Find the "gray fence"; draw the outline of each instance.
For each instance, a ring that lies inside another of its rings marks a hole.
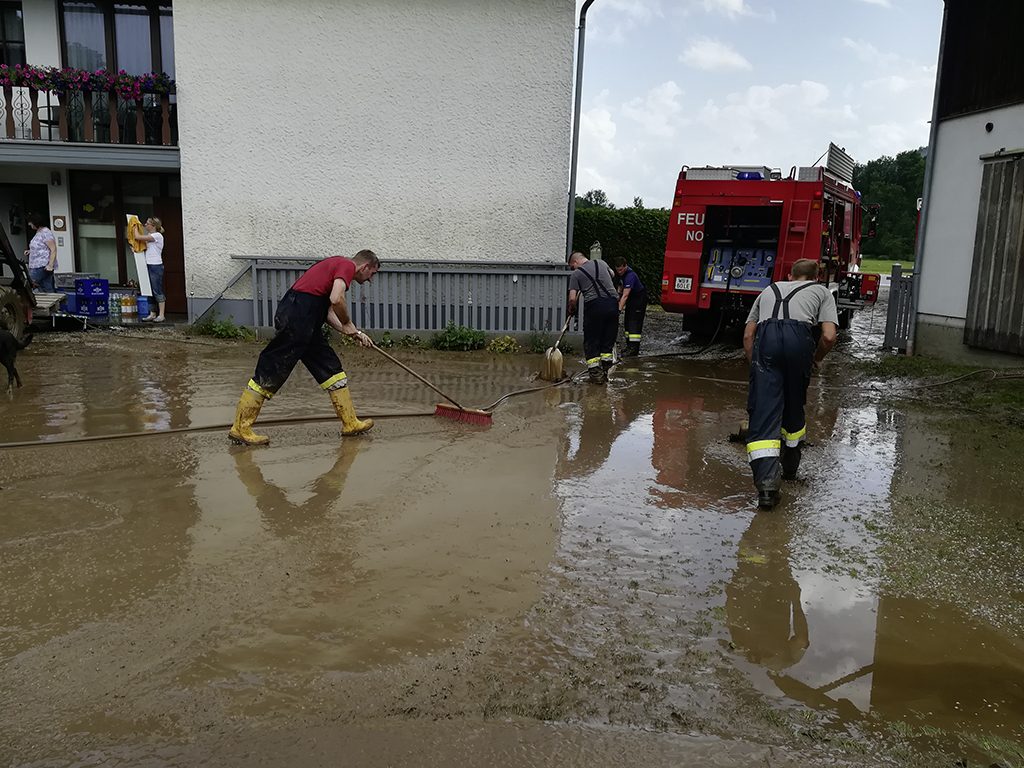
[[[350,311],[357,326],[365,330],[411,333],[437,332],[452,323],[496,334],[558,331],[564,321],[569,270],[562,265],[422,262],[389,263],[370,283],[352,286],[348,296]],[[289,287],[315,261],[311,260],[252,257],[231,257],[249,263],[231,282],[236,283],[247,271],[250,276],[253,326],[270,327],[279,302]]]
[[[888,303],[886,327],[884,345],[885,349],[895,349],[905,354],[909,346],[913,306],[914,272],[903,272],[901,265],[894,265],[892,269],[891,282]]]

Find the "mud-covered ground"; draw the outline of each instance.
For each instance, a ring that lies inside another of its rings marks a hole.
[[[862,363],[877,358],[884,311],[863,315],[811,388],[808,407],[810,441],[800,481],[787,487],[783,504],[771,514],[757,513],[743,448],[727,440],[744,416],[746,369],[727,332],[698,356],[650,358],[617,366],[606,390],[581,383],[514,398],[498,408],[491,428],[405,414],[430,411],[437,397],[370,351],[344,349],[357,407],[382,418],[370,436],[342,441],[333,420],[267,426],[273,444],[258,450],[230,447],[222,430],[186,431],[228,423],[259,346],[183,338],[170,330],[40,335],[18,361],[26,386],[0,402],[0,443],[170,430],[172,435],[0,449],[0,760],[9,765],[528,765],[1015,766],[1024,763],[1024,538],[1021,428],[976,410],[901,397],[900,380],[875,381]],[[472,405],[486,405],[508,391],[534,385],[540,357],[396,352]],[[300,369],[264,411],[265,419],[328,414],[329,402]],[[679,320],[652,312],[644,351],[698,351],[698,346],[673,347]]]

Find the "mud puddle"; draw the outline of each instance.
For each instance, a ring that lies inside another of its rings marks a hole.
[[[215,759],[231,765],[259,752],[270,762],[320,764],[341,748],[374,757],[351,764],[471,763],[474,750],[504,764],[621,764],[623,755],[647,756],[653,766],[692,758],[708,764],[936,765],[957,760],[1012,763],[1024,720],[1024,607],[1018,459],[1024,440],[954,416],[893,409],[863,391],[812,390],[808,408],[810,441],[801,475],[775,514],[756,514],[743,448],[724,439],[745,415],[745,370],[732,351],[708,362],[659,359],[621,365],[606,391],[581,385],[528,396],[502,407],[489,431],[427,418],[385,421],[365,440],[339,442],[334,423],[268,428],[274,444],[259,452],[229,449],[219,433],[6,451],[0,472],[5,502],[0,537],[0,694],[11,763],[58,765],[89,755],[114,762],[186,765]],[[156,358],[141,345],[91,336],[71,354],[47,343],[20,361],[27,387],[1,406],[4,440],[225,422],[250,371],[256,347],[175,347]],[[475,405],[530,383],[538,359],[419,355],[407,359]],[[435,398],[403,374],[357,353],[348,355],[356,404],[365,410],[420,409]],[[300,370],[266,412],[277,417],[327,410],[326,399]],[[835,365],[824,382],[842,384],[842,366]]]

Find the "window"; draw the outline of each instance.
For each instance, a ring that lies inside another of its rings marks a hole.
[[[21,3],[9,2],[0,2],[0,64],[11,66],[26,64],[23,22]]]
[[[172,6],[168,0],[137,0],[133,2],[117,2],[113,0],[61,0],[63,58],[67,66],[93,70],[103,68],[115,71],[122,69],[131,74],[141,74],[153,71],[162,71],[174,78]]]

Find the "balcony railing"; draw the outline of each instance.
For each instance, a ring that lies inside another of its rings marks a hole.
[[[14,140],[59,141],[92,144],[113,144],[178,146],[177,101],[174,91],[168,94],[144,94],[137,98],[124,98],[115,91],[103,92],[74,91],[63,94],[31,87],[4,85],[2,89],[3,102],[0,106],[0,122],[3,126],[2,139]]]

